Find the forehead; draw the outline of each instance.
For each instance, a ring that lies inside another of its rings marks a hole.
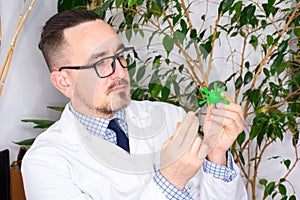
[[[64,36],[68,45],[68,49],[70,50],[72,54],[78,56],[78,58],[83,57],[87,57],[94,50],[102,44],[106,43],[112,39],[117,37],[117,33],[112,29],[112,27],[105,22],[101,20],[96,20],[92,21],[86,22],[73,27],[65,29],[64,34]]]
[[[124,49],[124,45],[118,36],[115,36],[100,44],[90,51],[90,53],[87,57],[87,58],[86,62],[90,62],[98,59],[106,57],[111,56],[119,52]]]

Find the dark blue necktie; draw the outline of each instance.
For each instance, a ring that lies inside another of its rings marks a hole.
[[[119,126],[116,121],[118,119],[112,119],[112,121],[111,119],[107,128],[112,130],[116,133],[117,141],[117,145],[122,148],[129,153],[130,152],[129,147],[129,142],[128,138],[124,132]]]

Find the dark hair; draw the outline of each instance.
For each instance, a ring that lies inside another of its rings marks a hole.
[[[98,19],[100,19],[98,15],[94,12],[82,9],[74,9],[60,13],[59,13],[51,17],[45,24],[42,30],[41,39],[38,45],[39,48],[42,52],[46,62],[50,71],[53,71],[53,67],[58,67],[61,63],[66,61],[63,50],[65,46],[64,30],[75,26],[85,22],[92,21]]]

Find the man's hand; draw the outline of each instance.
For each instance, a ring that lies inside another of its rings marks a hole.
[[[231,104],[227,105],[220,103],[217,104],[217,108],[213,108],[213,105],[208,106],[207,113],[205,119],[203,128],[204,132],[204,141],[211,135],[218,135],[217,140],[209,153],[207,157],[211,162],[218,164],[226,165],[226,152],[232,145],[238,136],[244,129],[244,122],[243,113],[242,109],[240,105],[236,104],[226,95],[225,95],[230,103]],[[207,140],[211,145],[214,141],[209,141],[209,137]]]
[[[195,175],[202,165],[204,159],[199,159],[198,155],[201,147],[201,140],[199,136],[198,137],[199,120],[193,112],[188,112],[183,121],[178,127],[178,128],[174,135],[168,140],[164,143],[161,155],[161,174],[171,183],[181,190],[184,188],[189,179]]]

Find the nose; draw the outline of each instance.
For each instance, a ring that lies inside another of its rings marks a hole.
[[[112,79],[119,79],[124,77],[125,76],[127,72],[127,68],[123,68],[121,65],[119,60],[117,58],[115,61],[115,69],[114,73],[109,77]]]

